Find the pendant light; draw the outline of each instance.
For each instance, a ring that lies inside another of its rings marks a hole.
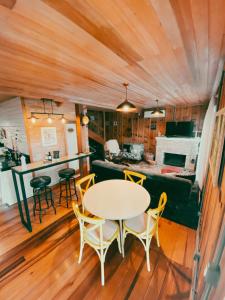
[[[156,108],[154,108],[151,114],[151,115],[155,117],[160,117],[158,118],[163,117],[164,117],[164,113],[163,110],[160,109],[158,105],[159,100],[155,100],[157,104]]]
[[[60,113],[54,113],[53,108],[53,106],[54,100],[45,98],[42,98],[43,106],[43,112],[35,111],[31,112],[31,116],[27,119],[30,119],[33,124],[39,119],[37,116],[44,116],[46,120],[46,115],[47,117],[47,122],[50,124],[52,124],[55,119],[59,119],[64,124],[67,122],[66,117],[65,119],[64,114]],[[46,111],[46,103],[50,103],[51,110],[50,111]]]
[[[131,112],[135,112],[136,110],[135,104],[134,106],[131,102],[130,103],[127,99],[127,91],[128,83],[123,83],[124,88],[125,86],[126,92],[126,96],[125,101],[124,101],[120,104],[117,106],[116,111],[128,113]]]
[[[35,124],[38,118],[32,113],[31,112],[31,116],[27,119],[30,119],[33,124]]]

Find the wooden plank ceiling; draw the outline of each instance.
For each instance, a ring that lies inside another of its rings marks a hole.
[[[3,98],[12,95],[36,98],[44,97],[113,108],[124,99],[124,93],[123,82],[129,82],[128,98],[138,106],[145,107],[152,107],[156,98],[160,101],[161,105],[173,105],[182,104],[189,105],[202,103],[208,101],[215,86],[215,79],[218,78],[225,52],[225,0],[219,0],[78,0],[0,0],[0,93]]]

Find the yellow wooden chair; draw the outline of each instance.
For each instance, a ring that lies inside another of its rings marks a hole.
[[[126,220],[123,223],[123,237],[122,244],[123,250],[124,252],[124,247],[125,239],[127,234],[132,234],[138,238],[142,243],[144,247],[146,253],[147,265],[147,270],[150,271],[149,249],[150,247],[151,240],[154,235],[156,235],[157,242],[158,246],[160,246],[159,242],[158,225],[159,220],[164,210],[167,200],[167,196],[165,192],[161,194],[159,202],[158,207],[154,209],[150,209],[145,213],[136,217]]]
[[[82,208],[84,213],[83,198],[83,197],[85,193],[88,189],[90,186],[95,184],[95,173],[91,173],[93,174],[90,174],[78,180],[76,183],[77,190],[78,190],[81,198],[82,204]]]
[[[104,285],[104,264],[107,251],[109,247],[115,239],[117,239],[119,251],[121,253],[120,237],[119,232],[119,227],[117,223],[113,221],[103,219],[96,217],[90,217],[80,212],[79,206],[73,202],[72,205],[75,214],[78,220],[80,229],[80,250],[78,263],[81,262],[83,250],[85,243],[94,248],[99,257],[101,266],[101,284]]]
[[[128,180],[136,183],[143,186],[143,183],[145,179],[146,181],[146,176],[142,174],[132,171],[128,170],[125,170],[123,171],[125,175],[125,180]]]

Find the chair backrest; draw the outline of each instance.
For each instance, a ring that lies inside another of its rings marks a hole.
[[[95,173],[91,173],[93,174],[90,174],[80,179],[76,182],[76,186],[78,189],[82,200],[83,199],[84,194],[88,189],[90,186],[95,184]]]
[[[94,225],[88,230],[94,230],[99,229],[100,233],[100,245],[103,246],[103,231],[102,226],[105,222],[105,219],[103,219],[93,216],[95,217],[90,217],[81,212],[78,205],[74,202],[72,202],[72,206],[76,217],[78,220],[80,229],[80,233],[82,237],[83,238],[86,228],[85,223]],[[97,245],[93,243],[93,247]]]
[[[140,185],[143,185],[144,180],[146,180],[146,176],[142,174],[132,171],[129,170],[125,170],[123,171],[125,175],[125,180],[128,180],[136,183]]]
[[[165,206],[167,202],[167,195],[164,191],[161,195],[159,200],[158,207],[154,209],[149,209],[147,212],[148,216],[147,227],[147,232],[149,232],[150,230],[150,219],[151,217],[156,221],[155,224],[154,228],[151,229],[151,234],[152,232],[153,234],[156,229],[157,224],[158,226],[158,222],[165,208]]]
[[[110,151],[108,152],[116,155],[119,155],[120,151],[119,145],[117,140],[116,139],[112,139],[107,141],[106,140],[104,147],[105,151]]]

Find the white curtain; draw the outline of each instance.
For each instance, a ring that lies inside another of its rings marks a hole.
[[[198,160],[196,170],[196,180],[198,181],[200,189],[202,189],[206,175],[208,163],[210,152],[213,133],[215,120],[216,112],[216,108],[215,101],[214,97],[213,97],[210,102],[205,116],[202,133],[201,140],[201,142],[199,150]]]

